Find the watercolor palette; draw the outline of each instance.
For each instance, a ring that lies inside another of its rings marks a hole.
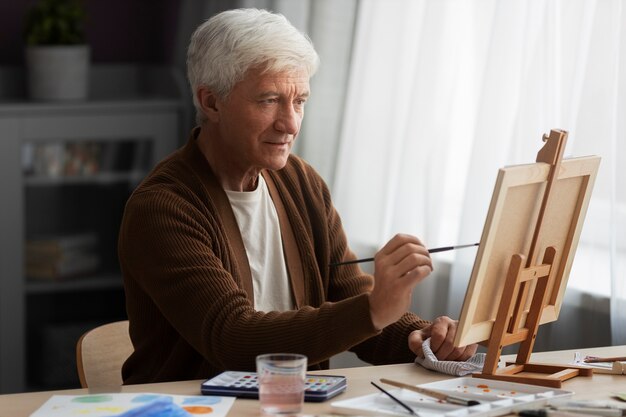
[[[54,395],[30,417],[109,417],[121,415],[149,415],[153,416],[166,415],[180,415],[202,417],[225,417],[234,402],[234,398],[214,396],[190,396],[148,393],[114,393],[110,394],[68,395]]]
[[[418,385],[421,387],[472,400],[477,400],[480,404],[469,407],[451,404],[405,389],[391,389],[387,390],[413,409],[419,417],[482,417],[504,415],[516,410],[538,407],[552,400],[565,398],[574,395],[571,391],[508,382],[467,377],[463,377]],[[407,411],[383,393],[377,393],[331,403],[333,408],[346,412],[373,415],[395,415],[408,416]]]

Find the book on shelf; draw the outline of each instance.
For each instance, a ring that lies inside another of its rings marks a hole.
[[[99,141],[85,140],[72,142],[47,142],[37,143],[30,142],[23,145],[21,159],[22,167],[24,174],[31,176],[53,177],[86,177],[100,173],[127,172],[143,168],[148,165],[152,146],[146,141],[111,141],[107,142]]]
[[[96,233],[80,233],[45,237],[27,240],[25,247],[25,269],[27,278],[40,279],[63,279],[93,272],[99,267],[100,258],[96,251],[98,240]]]
[[[79,142],[77,143],[69,143],[65,144],[65,151],[63,167],[63,175],[68,176],[84,176],[96,174],[100,171],[100,156],[102,144],[94,142]]]
[[[23,145],[22,150],[22,160],[23,172],[28,175],[33,175],[50,177],[71,176],[85,176],[92,175],[100,171],[100,156],[102,145],[101,143],[90,141],[83,141],[79,142],[58,142],[28,143]]]
[[[25,269],[27,277],[32,279],[51,280],[58,280],[75,277],[86,274],[95,272],[99,266],[100,262],[99,255],[92,253],[85,253],[80,255],[65,257],[56,261],[31,263],[27,261]]]
[[[83,232],[85,233],[66,234],[43,236],[26,239],[25,250],[27,260],[31,258],[51,256],[49,257],[60,256],[72,251],[80,251],[93,250],[97,247],[98,241],[98,235],[94,232]]]

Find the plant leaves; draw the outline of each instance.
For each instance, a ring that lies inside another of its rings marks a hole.
[[[28,45],[63,45],[80,44],[85,43],[85,37],[83,26],[85,14],[82,1],[78,0],[39,0],[32,9],[30,9],[25,18],[25,31],[24,36]]]

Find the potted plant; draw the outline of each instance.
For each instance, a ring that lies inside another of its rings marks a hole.
[[[39,0],[27,13],[25,21],[26,60],[28,74],[29,96],[34,99],[49,100],[82,99],[87,98],[89,73],[90,47],[86,44],[83,26],[85,15],[83,4],[78,0]]]

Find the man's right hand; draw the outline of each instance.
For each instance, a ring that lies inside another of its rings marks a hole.
[[[410,235],[398,234],[391,239],[375,256],[374,287],[370,294],[370,312],[373,324],[379,331],[398,320],[410,307],[413,288],[432,272],[432,262],[428,251],[418,238]]]

